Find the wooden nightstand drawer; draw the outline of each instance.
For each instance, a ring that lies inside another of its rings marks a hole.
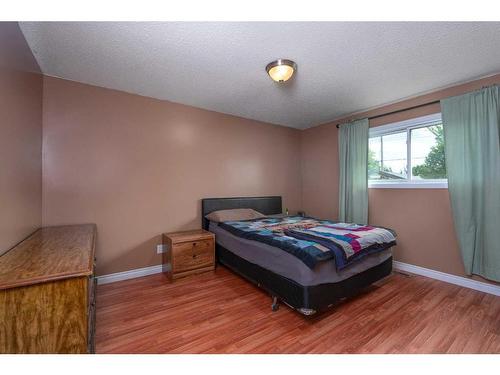
[[[174,279],[196,273],[215,269],[215,238],[213,234],[204,230],[195,230],[193,231],[167,233],[163,235],[163,243],[167,245],[170,250],[164,257],[164,270],[170,268],[165,266],[167,263],[171,263],[171,277]]]
[[[204,250],[210,249],[212,245],[212,241],[210,240],[200,240],[198,241],[186,242],[182,243],[178,243],[173,245],[173,252],[174,252],[176,256],[194,252],[201,252]]]
[[[202,240],[204,241],[199,241],[176,244],[173,246],[172,257],[172,266],[174,272],[180,272],[197,268],[211,266],[214,262],[213,241],[209,240]]]

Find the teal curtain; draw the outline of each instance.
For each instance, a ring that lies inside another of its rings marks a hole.
[[[500,281],[500,134],[500,117],[499,86],[493,86],[467,94],[442,100],[441,104],[445,141],[445,153],[449,191],[455,228],[467,274],[476,274],[495,281]]]
[[[369,126],[368,118],[345,124],[339,126],[339,163],[340,167],[339,190],[339,220],[343,222],[351,222],[361,224],[366,224],[368,220],[368,148]]]

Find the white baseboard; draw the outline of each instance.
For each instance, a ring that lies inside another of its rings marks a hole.
[[[400,271],[407,272],[435,279],[468,288],[495,295],[500,297],[500,286],[490,284],[467,278],[441,272],[426,268],[405,263],[397,261],[393,261],[393,268]],[[163,272],[162,271],[162,265],[157,265],[148,267],[121,272],[107,275],[99,276],[97,279],[99,285],[146,276]]]
[[[97,281],[99,285],[104,284],[125,280],[146,276],[154,274],[161,273],[162,271],[162,264],[138,269],[136,269],[106,275],[98,276]]]
[[[500,296],[500,285],[495,285],[486,283],[471,279],[437,271],[430,269],[401,262],[397,261],[393,261],[393,268],[397,270],[428,277],[449,283],[491,294],[498,296]]]

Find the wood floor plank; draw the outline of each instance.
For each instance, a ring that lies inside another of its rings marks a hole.
[[[500,297],[487,294],[419,276],[406,276],[396,273],[368,288],[357,296],[347,300],[322,313],[307,318],[283,305],[277,312],[270,311],[271,299],[266,293],[224,268],[219,266],[216,271],[190,276],[171,283],[161,274],[97,286],[97,315],[96,344],[98,353],[500,353]]]

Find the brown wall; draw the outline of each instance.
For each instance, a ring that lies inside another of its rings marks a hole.
[[[300,131],[293,129],[244,119],[191,107],[49,77],[44,77],[43,151],[43,225],[94,222],[98,225],[98,275],[107,274],[161,263],[154,246],[160,242],[159,233],[201,227],[200,199],[206,197],[282,195],[285,206],[294,211],[301,208]]]
[[[369,189],[369,223],[385,226],[395,229],[398,235],[398,245],[395,250],[395,260],[461,276],[465,274],[454,230],[448,193],[448,189]],[[353,118],[360,118],[373,116],[468,92],[492,84],[500,84],[500,74],[491,77],[456,86],[344,118],[303,131],[301,135],[303,208],[307,214],[334,219],[338,218],[338,132],[335,125]],[[441,108],[439,103],[369,121],[372,127],[438,112]]]
[[[41,225],[41,189],[42,177],[41,173],[42,99],[42,78],[37,64],[16,22],[0,22],[0,183],[0,255],[26,237]]]
[[[160,240],[159,234],[166,231],[196,228],[200,227],[200,199],[204,197],[283,194],[284,205],[292,211],[302,209],[314,216],[336,219],[338,215],[338,142],[335,124],[349,119],[376,115],[463,93],[500,81],[500,74],[495,76],[410,99],[301,131],[221,114],[191,107],[49,77],[44,77],[43,152],[43,225],[89,222],[96,222],[99,229],[98,252],[98,274],[105,274],[158,264],[161,258],[155,254],[155,246]],[[454,231],[447,189],[369,189],[369,222],[397,230],[399,243],[395,251],[395,260],[463,276],[464,271]],[[438,112],[439,103],[370,121],[370,127]]]

